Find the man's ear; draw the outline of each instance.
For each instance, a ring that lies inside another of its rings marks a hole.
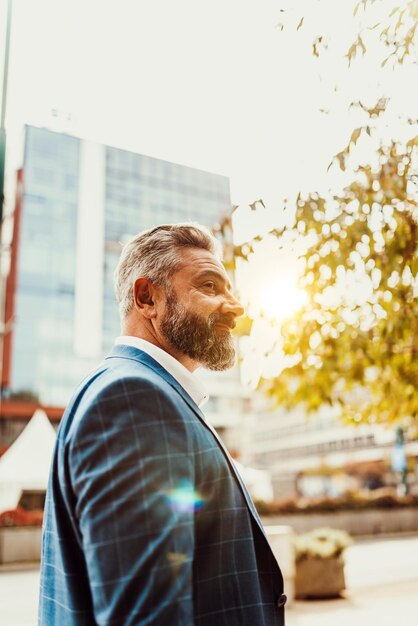
[[[156,286],[148,279],[144,277],[138,277],[133,286],[133,290],[134,306],[138,312],[147,318],[154,318],[156,315],[155,296],[157,295],[156,290],[157,292]]]

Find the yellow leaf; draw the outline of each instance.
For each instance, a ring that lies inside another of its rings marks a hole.
[[[352,45],[349,49],[346,56],[348,57],[350,63],[355,56],[356,54],[356,44],[352,44]]]
[[[253,322],[254,321],[247,316],[242,316],[236,321],[236,325],[234,330],[234,334],[238,336],[246,336],[250,335],[251,330]]]
[[[350,139],[350,143],[356,144],[361,134],[362,128],[358,128],[353,131]]]
[[[367,53],[366,52],[366,48],[362,39],[360,35],[358,37],[357,45],[361,47],[363,54]]]
[[[418,146],[418,135],[416,136],[407,142],[407,147],[410,148],[415,147],[413,146]]]

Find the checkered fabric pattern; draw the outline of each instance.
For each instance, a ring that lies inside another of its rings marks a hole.
[[[284,626],[284,608],[279,605],[283,590],[283,579],[251,500],[227,452],[197,406],[175,379],[147,354],[135,348],[119,345],[96,371],[81,384],[70,403],[60,425],[47,495],[43,536],[39,626],[264,626]]]

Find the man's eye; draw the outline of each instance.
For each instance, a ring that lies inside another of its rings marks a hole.
[[[204,286],[205,287],[212,290],[216,290],[216,285],[213,281],[209,281],[205,283]]]

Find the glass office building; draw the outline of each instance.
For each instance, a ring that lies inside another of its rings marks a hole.
[[[138,154],[89,142],[67,135],[29,126],[25,134],[24,173],[22,208],[18,246],[16,286],[10,362],[9,391],[12,397],[32,396],[43,404],[64,405],[78,381],[109,351],[119,331],[119,317],[113,289],[113,273],[123,243],[140,231],[162,222],[196,221],[211,227],[230,207],[229,178]]]

